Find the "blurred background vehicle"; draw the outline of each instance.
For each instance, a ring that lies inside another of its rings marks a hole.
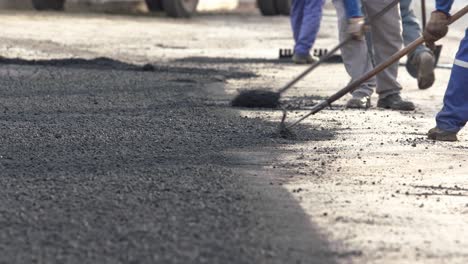
[[[262,14],[266,16],[283,15],[289,15],[290,13],[291,4],[292,0],[257,0],[257,4]]]
[[[145,0],[148,10],[152,12],[165,12],[169,17],[183,18],[187,18],[193,15],[197,11],[197,7],[201,1],[199,0]],[[283,15],[289,15],[292,0],[256,0],[256,3],[262,14],[266,16]],[[64,9],[65,7],[66,0],[31,0],[34,8],[39,11],[46,10],[55,10],[59,11]],[[126,0],[130,2],[135,2],[135,0]],[[215,2],[220,0],[211,0]],[[245,0],[242,2],[250,2]]]

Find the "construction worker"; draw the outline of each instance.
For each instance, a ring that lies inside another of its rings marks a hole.
[[[315,42],[321,23],[324,0],[293,0],[292,2],[290,18],[295,42],[294,50],[292,59],[295,64],[310,64],[314,62],[313,58],[310,54],[310,50]]]
[[[398,72],[398,62],[387,68],[375,77],[365,82],[352,93],[352,97],[347,103],[347,108],[369,108],[371,105],[371,97],[375,88],[379,96],[377,106],[381,108],[408,111],[415,110],[414,103],[402,99],[400,93],[402,87],[397,80]],[[371,29],[372,42],[375,55],[375,62],[379,64],[387,59],[400,50],[403,44],[401,28],[401,19],[399,7],[395,6],[373,22]],[[351,77],[353,81],[364,75],[372,69],[372,63],[369,56],[368,47],[363,36],[362,40],[354,41],[343,47],[341,50],[346,70]],[[357,35],[362,34],[362,27],[356,26],[358,24],[362,24],[363,18],[359,17],[348,19],[346,13],[344,5],[348,0],[333,0],[338,16],[339,30],[339,36],[341,41],[345,39],[349,34]],[[372,16],[382,10],[392,2],[392,0],[361,0],[362,4],[368,15]]]
[[[417,74],[418,86],[421,89],[426,89],[431,87],[435,80],[434,70],[435,66],[435,58],[433,52],[429,48],[424,45],[419,45],[415,50],[408,55],[407,63],[408,68],[411,68]],[[415,14],[412,5],[412,0],[400,0],[400,9],[403,26],[403,37],[404,45],[406,46],[422,36],[422,30],[420,24]]]
[[[468,120],[468,27],[463,40],[462,40],[454,62],[449,83],[444,98],[444,105],[441,111],[437,114],[436,121],[437,126],[428,132],[428,139],[444,141],[456,141],[458,132],[464,127]],[[454,1],[452,0],[436,0],[436,10],[432,13],[427,26],[423,34],[428,46],[433,46],[435,42],[443,37],[447,34],[451,7]]]

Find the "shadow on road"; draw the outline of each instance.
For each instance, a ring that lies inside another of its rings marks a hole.
[[[282,146],[296,142],[271,137],[279,123],[244,117],[235,109],[204,104],[211,95],[203,88],[208,85],[224,88],[224,82],[207,78],[212,70],[227,78],[255,75],[249,73],[200,68],[196,71],[185,72],[169,68],[165,71],[140,72],[138,66],[101,59],[95,61],[75,60],[74,67],[64,67],[70,60],[33,62],[1,59],[0,64],[0,140],[0,221],[2,225],[0,233],[1,262],[24,263],[39,261],[50,263],[333,263],[344,254],[335,251],[324,236],[317,229],[291,194],[279,185],[270,185],[271,177],[283,177],[265,168],[277,154],[272,149],[282,154]],[[334,138],[334,131],[302,127],[298,130],[302,140],[329,140]],[[193,82],[173,82],[174,78],[182,78]],[[255,157],[238,155],[244,153],[257,153]],[[13,71],[23,77],[6,76]]]

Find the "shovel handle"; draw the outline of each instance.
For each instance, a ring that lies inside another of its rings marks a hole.
[[[375,67],[375,68],[368,72],[358,79],[349,84],[345,87],[329,97],[329,98],[316,105],[309,113],[287,127],[290,128],[298,124],[302,121],[310,116],[315,114],[328,106],[345,95],[353,91],[359,87],[363,83],[370,79],[391,65],[399,61],[403,57],[415,49],[420,45],[424,43],[425,39],[421,36],[413,42],[406,47],[399,51],[393,55],[388,59]],[[468,4],[465,7],[450,17],[449,25],[453,23],[468,13]]]

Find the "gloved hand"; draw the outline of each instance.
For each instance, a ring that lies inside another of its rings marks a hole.
[[[357,40],[361,40],[364,39],[365,31],[365,24],[364,17],[353,17],[355,18],[351,18],[348,20],[348,24],[347,33],[351,35],[353,39]]]
[[[448,32],[449,16],[442,12],[438,11],[434,11],[431,15],[430,19],[423,34],[425,41],[429,48],[433,48],[436,41],[444,37],[447,33]]]

